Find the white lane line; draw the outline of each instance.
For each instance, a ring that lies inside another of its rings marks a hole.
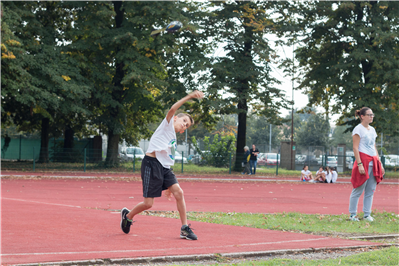
[[[13,198],[9,198],[1,197],[2,201],[3,199],[8,200],[20,201],[24,202],[35,203],[49,205],[61,206],[66,207],[81,208],[80,206],[68,205],[64,204],[50,203],[35,201],[29,200],[17,199]]]
[[[288,243],[301,242],[319,241],[324,240],[331,240],[331,238],[326,238],[324,237],[322,238],[313,239],[295,240],[280,241],[272,242],[255,243],[241,244],[227,245],[217,246],[195,247],[190,248],[186,247],[182,248],[155,249],[133,250],[118,250],[96,251],[74,252],[58,252],[36,253],[18,253],[4,254],[0,254],[0,256],[28,256],[33,255],[37,256],[48,255],[66,255],[89,254],[93,254],[102,253],[100,254],[109,253],[131,253],[144,252],[155,251],[159,252],[180,250],[195,249],[195,250],[202,249],[230,248],[240,246],[254,246],[271,245]]]

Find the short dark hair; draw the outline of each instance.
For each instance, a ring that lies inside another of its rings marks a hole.
[[[303,169],[309,165],[304,164],[306,165],[303,166]]]
[[[192,126],[194,124],[194,120],[191,115],[190,115],[186,113],[180,113],[175,116],[180,117],[187,116],[190,120]]]

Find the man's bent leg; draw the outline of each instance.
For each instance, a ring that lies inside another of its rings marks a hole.
[[[132,220],[135,215],[140,213],[151,208],[152,207],[154,202],[154,198],[144,198],[144,201],[137,204],[126,216],[129,220]]]
[[[184,194],[183,191],[178,183],[177,183],[167,188],[171,191],[174,196],[176,200],[177,207],[180,217],[182,225],[187,225],[187,221],[186,206],[184,198]]]

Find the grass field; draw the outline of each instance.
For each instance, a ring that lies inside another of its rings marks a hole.
[[[378,235],[399,234],[399,215],[393,213],[383,212],[376,212],[372,214],[375,219],[372,223],[362,220],[355,222],[349,221],[348,215],[336,215],[304,214],[292,212],[288,213],[268,214],[231,213],[189,212],[188,215],[189,220],[202,221],[202,222],[241,226],[251,227],[263,229],[277,230],[311,234],[318,234],[330,236],[348,237],[370,235]],[[399,251],[398,247],[393,246],[379,250],[366,252],[337,259],[314,260],[306,259],[297,260],[293,259],[286,259],[258,260],[260,261],[249,260],[238,263],[231,263],[225,258],[221,258],[219,263],[209,265],[237,265],[241,266],[248,265],[399,265]],[[144,215],[154,215],[179,219],[177,212],[145,212]],[[391,244],[396,244],[393,239]],[[362,218],[362,213],[358,215]]]
[[[140,173],[141,162],[138,160],[133,168],[133,162],[122,163],[119,167],[109,168],[105,168],[102,164],[86,163],[86,171],[91,172],[123,173],[133,172]],[[183,165],[183,173],[186,174],[220,175],[229,175],[229,168],[218,168],[210,166],[202,166],[190,163]],[[84,163],[51,163],[41,164],[35,163],[35,171],[84,171]],[[1,166],[2,170],[33,171],[33,162],[3,161]],[[300,177],[300,170],[289,170],[278,168],[278,177]],[[270,176],[276,176],[276,168],[257,167],[258,174]],[[385,178],[390,178],[399,179],[399,172],[390,171],[385,174]],[[178,174],[182,173],[182,164],[176,164],[173,168],[175,173]],[[346,172],[344,173],[340,173],[339,176],[350,176],[351,172]],[[232,170],[231,174],[236,175],[241,173]]]
[[[396,213],[382,212],[373,212],[372,215],[376,220],[373,222],[367,222],[360,218],[360,222],[351,222],[347,214],[336,215],[305,214],[294,212],[270,214],[248,213],[237,213],[233,212],[229,213],[217,212],[188,212],[188,218],[189,220],[220,224],[251,227],[255,228],[275,230],[328,235],[338,234],[344,236],[382,234],[399,234],[399,217]],[[175,218],[179,218],[178,212],[145,212],[145,214]],[[358,216],[363,218],[363,214],[359,213]]]

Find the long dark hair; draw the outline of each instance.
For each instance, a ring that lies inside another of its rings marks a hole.
[[[357,110],[355,111],[355,115],[356,119],[357,117],[361,118],[359,119],[362,120],[361,116],[363,115],[363,116],[367,114],[365,113],[369,110],[372,110],[368,107],[363,107],[359,110]]]

